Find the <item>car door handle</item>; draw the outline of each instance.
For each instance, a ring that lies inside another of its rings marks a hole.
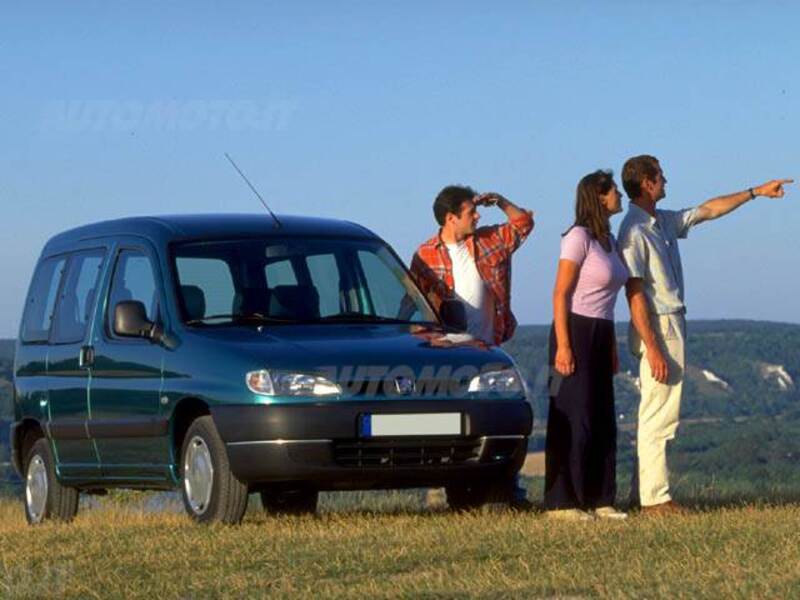
[[[93,366],[95,357],[94,347],[90,345],[85,346],[81,347],[79,357],[79,364],[80,368],[87,368]]]

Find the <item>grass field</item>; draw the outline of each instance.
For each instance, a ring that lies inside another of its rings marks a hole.
[[[408,492],[325,494],[317,517],[265,517],[254,503],[242,526],[202,528],[175,510],[148,511],[142,494],[116,494],[81,512],[74,523],[27,527],[18,500],[0,500],[0,597],[117,598],[318,597],[469,597],[484,598],[587,597],[643,598],[798,597],[800,591],[800,504],[739,504],[736,499],[706,498],[689,515],[664,519],[635,515],[626,522],[553,523],[537,512],[517,513],[496,507],[458,514],[441,507],[424,509],[421,494]]]
[[[118,491],[105,498],[84,500],[77,519],[70,525],[50,524],[32,529],[25,524],[20,500],[0,497],[0,598],[119,598],[318,597],[623,598],[655,598],[800,597],[800,420],[753,419],[745,423],[705,423],[686,426],[672,451],[672,483],[678,499],[693,508],[689,515],[661,520],[633,514],[626,523],[552,523],[539,512],[516,513],[496,507],[457,515],[441,504],[426,505],[423,491],[323,494],[318,517],[266,517],[254,501],[242,526],[209,528],[192,525],[173,496]],[[632,450],[629,432],[621,432],[618,462],[619,499],[622,503],[629,493]],[[542,501],[543,456],[532,454],[524,470],[531,500]]]

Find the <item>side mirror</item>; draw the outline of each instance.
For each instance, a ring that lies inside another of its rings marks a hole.
[[[440,316],[442,320],[447,327],[455,330],[461,332],[467,331],[467,325],[466,312],[462,303],[457,300],[452,299],[443,301],[440,307]]]
[[[137,337],[153,339],[157,331],[156,325],[147,319],[146,310],[143,303],[138,301],[121,301],[116,305],[114,313],[114,334],[126,337]]]

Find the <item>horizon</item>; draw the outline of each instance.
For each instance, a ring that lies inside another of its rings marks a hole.
[[[743,318],[735,318],[728,318],[712,319],[705,318],[687,319],[687,323],[746,323],[791,326],[800,326],[800,323],[794,322],[790,322],[763,320]],[[552,323],[518,323],[517,331],[523,327],[536,327],[547,328],[551,327]],[[615,327],[626,326],[630,324],[630,320],[615,320]],[[16,341],[18,336],[8,336],[0,335],[0,341]]]

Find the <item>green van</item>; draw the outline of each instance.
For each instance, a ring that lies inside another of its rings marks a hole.
[[[157,490],[180,489],[187,513],[199,522],[240,522],[250,493],[260,493],[265,511],[314,512],[319,491],[445,486],[451,507],[462,509],[505,498],[525,456],[533,418],[522,377],[507,354],[458,332],[458,306],[446,304],[448,326],[427,302],[392,249],[371,231],[351,222],[282,216],[279,224],[266,215],[205,215],[131,218],[84,226],[55,236],[46,244],[35,270],[22,317],[14,367],[15,419],[11,433],[13,463],[24,482],[25,515],[32,525],[50,519],[69,520],[76,515],[80,493],[100,493],[114,487]]]

